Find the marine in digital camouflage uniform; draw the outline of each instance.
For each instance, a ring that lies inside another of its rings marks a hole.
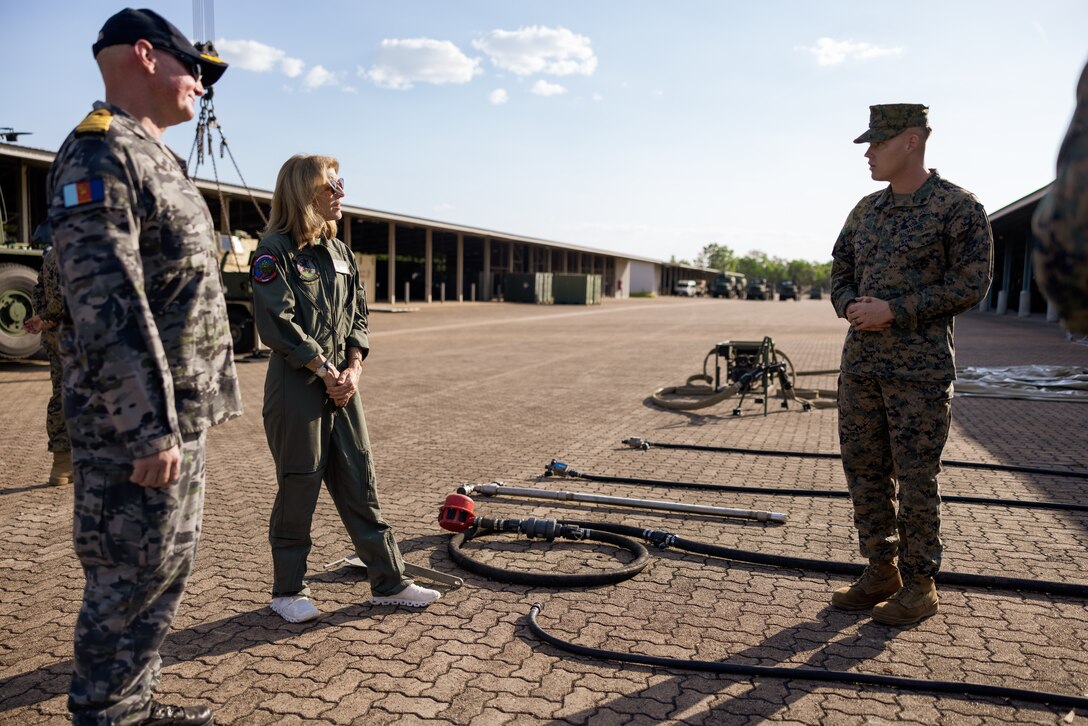
[[[71,446],[62,407],[61,386],[62,367],[58,345],[58,327],[64,318],[64,306],[60,287],[59,274],[55,250],[50,246],[42,257],[43,262],[33,293],[33,303],[36,317],[41,321],[41,341],[46,351],[50,367],[51,395],[47,405],[46,426],[49,450],[55,456],[49,484],[68,484],[71,476]]]
[[[1033,221],[1035,238],[1034,263],[1036,279],[1047,298],[1053,303],[1069,331],[1088,335],[1088,65],[1086,65],[1078,82],[1076,110],[1058,155],[1056,180],[1037,208]]]
[[[861,553],[871,563],[860,581],[835,593],[832,603],[845,609],[873,609],[874,618],[890,624],[912,623],[936,611],[937,601],[932,579],[941,564],[939,470],[950,423],[952,386],[955,375],[953,317],[975,305],[988,290],[992,274],[992,236],[985,210],[975,197],[924,166],[924,149],[929,130],[926,107],[914,104],[871,106],[870,129],[854,142],[870,144],[866,154],[874,180],[892,182],[889,186],[862,199],[851,212],[834,246],[831,299],[837,314],[851,322],[843,348],[839,389],[839,434],[844,468],[852,500]]]
[[[162,663],[158,652],[182,596],[197,548],[203,507],[205,430],[242,412],[217,261],[217,240],[211,215],[181,160],[159,140],[164,128],[193,118],[195,97],[219,77],[226,65],[192,44],[175,27],[151,11],[125,9],[107,20],[93,48],[106,85],[106,99],[65,140],[49,173],[50,218],[67,315],[59,342],[64,364],[63,398],[75,462],[74,545],[87,581],[75,631],[74,668],[68,703],[75,724],[204,724],[212,719],[209,708],[171,706],[152,700]]]

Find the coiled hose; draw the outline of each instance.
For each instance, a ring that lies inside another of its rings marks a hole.
[[[683,386],[667,386],[656,389],[651,395],[652,404],[664,409],[686,411],[710,407],[735,396],[744,390],[751,384],[753,380],[743,380],[735,382],[721,391],[715,392],[712,386],[714,379],[706,372],[709,359],[717,353],[716,347],[710,350],[703,359],[702,372],[689,376]],[[772,349],[774,362],[782,361],[786,367],[786,376],[790,384],[789,388],[780,392],[784,400],[793,400],[807,407],[830,408],[836,406],[837,391],[829,389],[796,389],[795,384],[797,375],[823,375],[833,373],[837,375],[838,371],[816,371],[796,372],[792,362],[786,354],[777,349]],[[673,400],[665,397],[670,395],[694,397],[698,400]],[[694,385],[702,382],[709,385]]]
[[[464,544],[473,539],[499,533],[492,530],[485,530],[475,527],[464,532],[453,535],[448,542],[447,549],[452,559],[459,565],[472,572],[493,580],[524,585],[562,588],[567,587],[592,587],[616,583],[633,577],[644,569],[650,562],[649,552],[644,545],[625,536],[591,527],[585,527],[587,536],[583,539],[607,543],[628,551],[635,555],[635,559],[630,563],[609,571],[577,574],[540,573],[506,569],[482,562],[467,554],[463,548]],[[560,522],[562,526],[568,523]]]

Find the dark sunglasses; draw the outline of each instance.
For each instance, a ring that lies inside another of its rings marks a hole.
[[[202,78],[202,67],[200,63],[189,56],[174,50],[161,47],[157,49],[172,55],[179,60],[192,77],[199,82]]]

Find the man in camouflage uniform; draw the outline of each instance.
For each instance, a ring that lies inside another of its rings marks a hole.
[[[913,623],[937,612],[938,602],[933,580],[941,563],[940,501],[937,477],[950,423],[952,384],[954,378],[953,317],[977,304],[988,288],[992,273],[992,236],[985,211],[974,196],[925,167],[924,150],[930,132],[926,107],[914,104],[872,105],[869,130],[854,141],[869,144],[866,154],[873,180],[890,182],[889,186],[862,199],[851,213],[834,246],[831,299],[838,315],[851,323],[843,347],[838,401],[840,446],[862,553],[870,562],[860,580],[833,593],[832,604],[846,610],[870,609],[876,621],[897,625]],[[900,508],[896,513],[896,481]]]
[[[67,313],[60,342],[64,366],[63,397],[73,451],[75,500],[74,543],[86,577],[83,603],[76,623],[73,675],[68,704],[75,724],[206,724],[213,718],[207,706],[178,707],[151,700],[161,669],[159,649],[178,607],[195,555],[203,510],[205,432],[208,427],[239,415],[241,407],[219,274],[213,221],[205,202],[185,171],[184,162],[160,142],[164,128],[193,119],[195,101],[226,69],[210,47],[197,48],[169,22],[151,11],[126,9],[107,20],[92,48],[105,82],[105,98],[62,144],[49,175],[50,216]]]
[[[72,472],[71,447],[61,401],[61,382],[62,368],[58,346],[58,327],[64,315],[64,307],[60,289],[59,276],[55,251],[50,246],[43,256],[43,265],[33,292],[34,316],[23,324],[27,332],[34,334],[40,333],[43,346],[46,351],[50,366],[51,396],[47,405],[46,425],[49,451],[53,453],[53,463],[48,483],[53,486],[70,484]]]
[[[1076,110],[1058,155],[1056,180],[1036,211],[1033,222],[1035,237],[1034,265],[1036,279],[1045,294],[1054,304],[1069,331],[1088,335],[1088,64],[1079,79]]]

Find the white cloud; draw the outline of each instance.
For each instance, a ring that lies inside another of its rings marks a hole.
[[[515,31],[493,30],[478,40],[473,41],[473,45],[487,55],[495,66],[522,76],[538,73],[554,75],[569,75],[573,74],[592,75],[598,64],[588,37],[576,34],[563,27],[552,28],[537,26],[519,28]]]
[[[237,68],[257,72],[271,71],[278,65],[281,72],[292,78],[300,75],[305,64],[302,60],[290,57],[283,50],[252,40],[236,40],[218,39],[215,46],[223,59]]]
[[[488,97],[491,104],[496,105],[500,105],[504,104],[509,100],[509,96],[506,90],[499,88],[501,89],[496,89],[491,92]]]
[[[418,81],[437,85],[467,83],[476,75],[482,72],[479,67],[481,60],[467,57],[453,42],[422,38],[412,39],[386,39],[382,41],[377,53],[375,64],[370,69],[358,68],[358,74],[381,87],[402,90],[410,89]]]
[[[860,62],[871,60],[882,57],[901,55],[904,51],[903,47],[885,48],[866,42],[839,41],[827,37],[820,37],[814,46],[799,48],[809,52],[815,57],[818,65],[825,66],[837,65],[849,60]]]
[[[592,100],[595,102],[600,102],[603,100],[603,96],[599,93],[594,93],[592,96]]]
[[[300,75],[305,64],[302,60],[293,58],[284,58],[281,62],[281,71],[286,75],[293,78]]]
[[[325,86],[333,86],[338,85],[339,81],[335,74],[320,65],[315,65],[306,75],[304,81],[305,88],[313,89]]]
[[[562,85],[550,83],[542,79],[535,82],[531,89],[532,93],[537,95],[546,96],[560,95],[566,93],[567,89]]]

